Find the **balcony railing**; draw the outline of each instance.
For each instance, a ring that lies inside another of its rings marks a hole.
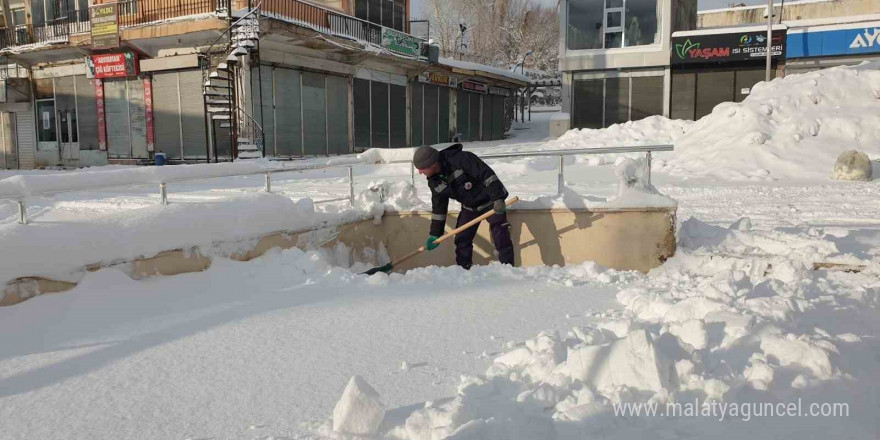
[[[262,0],[260,9],[263,16],[274,18],[312,29],[318,32],[383,47],[383,33],[395,40],[394,44],[388,44],[390,50],[407,56],[416,57],[418,46],[425,41],[420,38],[326,8],[299,0]],[[231,0],[120,0],[118,4],[119,26],[123,28],[159,22],[177,18],[228,10]],[[0,29],[0,49],[37,43],[53,43],[69,41],[69,35],[87,33],[91,30],[87,11],[70,11],[68,17],[52,20],[40,26],[19,26],[13,29]],[[244,0],[232,0],[240,4],[235,7],[244,7]],[[401,47],[410,47],[402,51]]]

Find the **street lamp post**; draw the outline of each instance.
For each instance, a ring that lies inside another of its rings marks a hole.
[[[766,66],[765,79],[768,83],[771,79],[772,55],[772,34],[773,12],[773,0],[768,0],[767,11],[767,27],[766,62]]]
[[[524,90],[520,95],[520,122],[525,122],[525,99],[529,99],[526,95],[528,92],[528,84]],[[527,58],[532,55],[533,51],[528,51],[524,56],[522,61],[518,65],[521,69],[521,74],[525,77],[524,70],[524,64]],[[515,65],[514,72],[515,72],[516,67]],[[530,108],[530,102],[529,105]]]

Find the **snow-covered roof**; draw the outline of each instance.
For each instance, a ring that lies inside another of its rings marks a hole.
[[[766,9],[767,5],[765,3],[760,5],[753,5],[741,6],[722,8],[710,9],[698,11],[698,15],[705,14],[720,13],[722,12],[737,11],[755,9]],[[784,5],[788,7],[802,4],[819,3],[834,1],[839,1],[837,0],[799,0],[797,1],[786,1]],[[774,6],[778,6],[781,2],[775,0]]]
[[[458,69],[471,70],[477,72],[483,72],[507,78],[516,81],[528,83],[530,78],[510,70],[484,65],[477,63],[446,58],[439,58],[439,64]]]
[[[766,31],[768,25],[753,25],[734,26],[716,27],[699,29],[695,30],[681,31],[674,32],[671,36],[676,37],[702,35],[711,35],[731,33],[753,32]],[[785,24],[773,24],[773,30],[785,30],[789,27]]]

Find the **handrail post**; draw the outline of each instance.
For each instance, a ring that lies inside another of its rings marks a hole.
[[[266,174],[265,172],[265,192],[270,193],[271,191],[271,174],[267,172]]]
[[[160,182],[160,201],[162,205],[168,205],[167,196],[166,183],[162,182],[161,184]]]
[[[411,183],[414,188],[415,186],[415,168],[414,164],[411,163]]]
[[[355,195],[354,187],[353,168],[352,166],[348,166],[349,191],[349,200],[351,205],[353,206],[354,205]]]
[[[652,170],[651,172],[652,164],[652,154],[650,150],[646,152],[646,156],[647,178],[647,184],[651,186],[651,176]]]
[[[27,225],[26,224],[28,223],[27,218],[26,206],[24,200],[18,200],[17,202],[18,208],[18,212],[19,216],[18,223]]]
[[[564,177],[564,161],[565,155],[559,155],[558,173],[557,188],[557,195],[562,195],[565,184]]]

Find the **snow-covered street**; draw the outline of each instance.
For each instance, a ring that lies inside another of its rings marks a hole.
[[[334,408],[351,376],[359,375],[380,395],[386,411],[376,439],[683,438],[838,438],[866,439],[880,436],[880,189],[876,182],[838,182],[827,178],[842,144],[878,156],[880,70],[826,70],[829,84],[843,76],[859,78],[850,95],[829,87],[817,73],[793,76],[757,87],[744,103],[719,106],[713,114],[693,124],[656,117],[599,130],[576,130],[547,143],[548,113],[533,113],[533,123],[517,124],[507,141],[468,145],[468,149],[497,152],[675,142],[676,153],[656,153],[653,182],[658,191],[678,201],[677,255],[647,274],[603,268],[591,262],[563,267],[510,268],[496,263],[466,271],[457,267],[415,269],[404,274],[359,275],[363,268],[331,250],[275,250],[245,263],[218,257],[206,272],[134,280],[113,267],[82,274],[73,291],[42,295],[0,310],[0,439],[248,439],[349,438],[332,430]],[[169,206],[162,207],[155,186],[70,193],[28,200],[29,225],[19,225],[14,204],[0,205],[0,245],[4,248],[2,281],[24,275],[69,274],[78,265],[153,253],[160,250],[369,214],[369,206],[341,201],[315,203],[348,195],[347,172],[335,169],[294,172],[276,177],[272,194],[262,194],[263,175],[169,184]],[[728,418],[619,415],[614,404],[692,402],[846,403],[847,416]],[[556,193],[555,157],[491,161],[510,193],[531,200]],[[591,200],[612,200],[617,193],[614,155],[568,157],[565,166],[566,187]],[[409,182],[409,165],[355,165],[357,194],[380,182]],[[0,189],[27,185],[27,177],[3,170]],[[873,107],[873,115],[842,124],[845,114]],[[430,199],[423,177],[416,176],[416,194],[423,202]],[[809,118],[794,112],[810,101]],[[78,173],[47,170],[30,176]]]

